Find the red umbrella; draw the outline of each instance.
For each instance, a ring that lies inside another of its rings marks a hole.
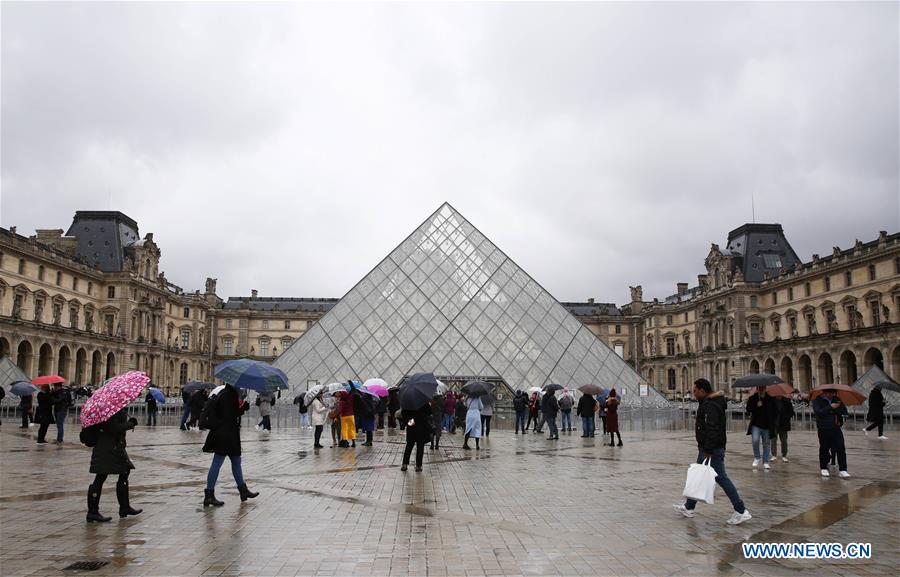
[[[66,380],[62,377],[57,375],[48,375],[46,376],[40,376],[32,379],[31,383],[35,385],[39,385],[61,383],[65,383]]]
[[[775,397],[790,397],[793,393],[793,388],[791,384],[785,383],[781,383],[772,385],[766,387],[766,394]]]
[[[842,384],[826,384],[813,388],[809,394],[809,400],[812,401],[819,396],[826,390],[836,390],[838,397],[844,405],[860,405],[866,400],[866,396],[854,389],[850,386]]]

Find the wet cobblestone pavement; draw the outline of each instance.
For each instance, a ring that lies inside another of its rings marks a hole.
[[[892,430],[888,442],[846,431],[851,479],[819,478],[815,432],[792,432],[789,463],[777,462],[769,472],[751,469],[750,438],[732,431],[726,461],[729,473],[754,517],[738,527],[725,524],[732,510],[720,489],[715,506],[700,504],[693,519],[682,518],[670,506],[679,499],[687,466],[696,454],[690,431],[627,432],[624,447],[601,446],[600,439],[581,439],[578,432],[563,433],[556,443],[536,434],[516,436],[509,431],[494,431],[479,451],[461,451],[461,436],[444,434],[440,451],[426,451],[424,473],[400,472],[403,436],[378,432],[374,447],[328,448],[313,452],[311,431],[288,429],[265,436],[244,430],[244,473],[251,489],[260,491],[259,498],[241,503],[226,463],[216,490],[225,507],[202,509],[202,493],[211,456],[200,451],[204,435],[166,427],[129,433],[129,452],[137,468],[131,475],[132,506],[145,509],[141,516],[118,519],[113,478],[106,482],[100,511],[115,518],[108,524],[85,524],[90,449],[77,444],[77,427],[68,427],[69,443],[35,445],[35,428],[26,433],[6,422],[0,430],[0,573],[3,577],[74,575],[232,576],[355,575],[371,576],[580,575],[817,575],[895,575],[900,557],[900,439]],[[740,542],[872,542],[871,560],[744,560]],[[108,561],[97,571],[62,570],[77,561]]]

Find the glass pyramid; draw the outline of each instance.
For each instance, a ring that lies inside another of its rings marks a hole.
[[[501,380],[512,389],[523,389],[552,382],[574,387],[591,382],[623,392],[623,402],[637,401],[640,376],[449,204],[444,204],[357,284],[342,299],[276,360],[275,365],[286,372],[293,387],[304,390],[308,384],[380,377],[393,384],[416,372],[432,372],[440,378]]]

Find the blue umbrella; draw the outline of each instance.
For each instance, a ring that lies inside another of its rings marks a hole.
[[[10,390],[11,393],[20,397],[32,395],[38,391],[38,387],[26,382],[19,382],[14,384],[13,384]]]
[[[350,391],[354,388],[361,390],[362,390],[362,385],[363,384],[358,381],[353,380],[349,380],[344,384],[344,388],[349,392]]]
[[[215,368],[215,377],[238,388],[250,389],[262,393],[269,393],[288,388],[288,378],[284,372],[266,363],[249,359],[238,359],[226,361]]]
[[[165,404],[165,396],[161,390],[155,387],[149,387],[149,394],[160,404]]]

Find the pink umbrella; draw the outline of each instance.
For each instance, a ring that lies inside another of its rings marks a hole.
[[[107,421],[116,413],[126,406],[133,400],[141,396],[143,390],[151,380],[147,375],[139,371],[130,371],[124,374],[113,377],[102,386],[85,402],[81,414],[81,423],[83,428]]]
[[[383,380],[378,378],[372,378],[374,379],[369,379],[364,383],[363,388],[374,393],[380,397],[385,397],[389,396],[387,383]]]

